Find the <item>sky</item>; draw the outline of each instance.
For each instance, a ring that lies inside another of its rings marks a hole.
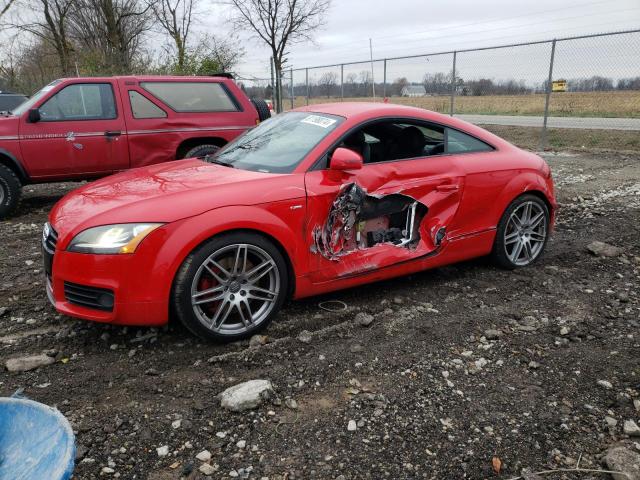
[[[640,0],[538,0],[534,1],[512,0],[439,0],[333,0],[324,26],[316,32],[314,41],[292,45],[289,50],[289,67],[298,68],[370,59],[369,39],[371,39],[374,58],[387,58],[507,44],[587,34],[640,28]],[[619,77],[639,71],[640,33],[632,38],[587,40],[559,47],[556,55],[567,75],[580,73],[600,58],[603,73],[615,69],[609,76]],[[480,54],[459,55],[459,71],[468,76],[482,76],[490,63],[493,77],[546,78],[550,49],[549,44]],[[425,72],[451,70],[451,55],[388,63],[388,81],[402,75],[416,81]],[[259,42],[240,31],[241,41],[247,52],[237,71],[245,77],[269,78],[269,51]],[[230,27],[231,7],[222,0],[205,0],[202,6],[208,13],[199,27],[218,35],[226,35]],[[347,76],[347,71],[357,73],[371,67],[364,64],[344,68]],[[374,66],[375,81],[382,81],[382,63]],[[295,72],[294,83],[304,82],[304,72]],[[325,70],[311,70],[310,76],[317,79]]]
[[[369,42],[371,38],[374,59],[443,52],[630,29],[640,29],[640,0],[345,0],[332,0],[324,25],[316,31],[312,41],[289,46],[288,65],[294,69],[347,62],[366,61],[370,58]],[[629,35],[557,43],[554,78],[575,78],[600,75],[616,79],[640,75],[640,33]],[[513,79],[537,86],[547,78],[550,53],[550,44],[457,54],[456,73],[464,79],[491,78],[495,80]],[[197,30],[223,38],[232,33],[237,34],[246,54],[235,70],[244,79],[265,79],[258,81],[244,81],[248,85],[266,85],[270,76],[269,61],[270,53],[266,46],[246,32],[233,32],[233,11],[229,0],[200,0]],[[392,60],[387,63],[387,82],[403,76],[418,83],[426,73],[448,73],[452,66],[453,56],[449,54],[424,57],[408,60]],[[359,75],[372,67],[368,62],[345,67],[343,75]],[[339,77],[340,67],[309,70],[310,82],[316,81],[325,73],[331,71]],[[373,67],[375,82],[383,81],[383,62],[377,62]],[[294,84],[305,83],[305,71],[294,71]],[[0,33],[0,51],[5,40]]]

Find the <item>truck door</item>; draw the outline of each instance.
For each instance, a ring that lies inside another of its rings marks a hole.
[[[27,163],[36,167],[42,175],[57,176],[68,174],[80,177],[89,175],[104,174],[128,168],[129,160],[122,109],[115,91],[116,85],[111,82],[84,80],[80,82],[65,84],[38,105],[41,120],[32,124],[28,120],[28,115],[24,116],[20,132],[22,153]]]

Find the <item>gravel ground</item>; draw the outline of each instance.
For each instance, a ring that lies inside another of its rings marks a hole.
[[[74,478],[173,479],[181,478],[356,479],[409,479],[514,478],[530,471],[579,468],[604,469],[603,453],[621,442],[637,454],[640,439],[624,434],[623,422],[640,418],[640,364],[638,360],[640,312],[640,157],[618,155],[547,155],[557,183],[560,208],[557,230],[543,258],[532,267],[512,272],[500,271],[482,259],[376,284],[288,304],[267,332],[266,344],[250,347],[248,341],[225,346],[204,344],[177,326],[158,330],[111,327],[57,316],[45,298],[39,252],[41,227],[51,206],[74,184],[27,187],[20,211],[13,219],[0,223],[0,361],[45,352],[57,362],[28,372],[0,374],[0,395],[10,395],[20,388],[30,398],[58,407],[72,423],[77,436],[78,457]],[[230,386],[252,379],[270,379],[276,392],[255,410],[235,413],[222,409],[216,396]],[[616,246],[611,257],[595,256],[586,247],[595,240]],[[348,310],[332,314],[318,307],[323,300],[341,300]],[[605,473],[558,473],[544,478],[610,478]],[[367,327],[361,326],[359,313],[371,314],[374,321]],[[205,449],[212,455],[206,466],[196,456]]]

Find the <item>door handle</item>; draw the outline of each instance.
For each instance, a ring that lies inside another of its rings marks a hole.
[[[106,137],[111,138],[120,136],[123,133],[120,131],[106,131],[105,134]]]
[[[459,186],[456,184],[444,184],[436,186],[436,190],[442,192],[450,192],[459,190]]]

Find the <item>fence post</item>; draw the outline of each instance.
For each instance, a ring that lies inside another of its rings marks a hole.
[[[384,59],[383,68],[383,100],[386,99],[387,75],[387,59]]]
[[[305,70],[305,74],[306,92],[306,104],[308,107],[309,103],[309,93],[310,95],[309,88],[309,70],[307,67]]]
[[[450,116],[454,115],[455,102],[456,86],[456,69],[457,51],[453,51],[453,56],[451,88],[450,109]]]
[[[290,72],[290,97],[291,109],[294,109],[294,97],[295,93],[294,86],[294,81],[293,70],[291,67]]]
[[[344,101],[344,65],[342,64],[340,65],[341,69],[341,101]]]
[[[544,113],[543,124],[540,140],[540,145],[539,149],[543,151],[546,146],[547,140],[547,125],[549,106],[552,89],[553,75],[553,70],[555,53],[556,43],[556,38],[552,42],[548,79],[546,87],[546,92]]]
[[[273,109],[277,111],[276,89],[274,72],[274,68],[273,57],[270,57],[270,66],[271,86],[272,88],[271,93],[271,97],[272,105]]]

